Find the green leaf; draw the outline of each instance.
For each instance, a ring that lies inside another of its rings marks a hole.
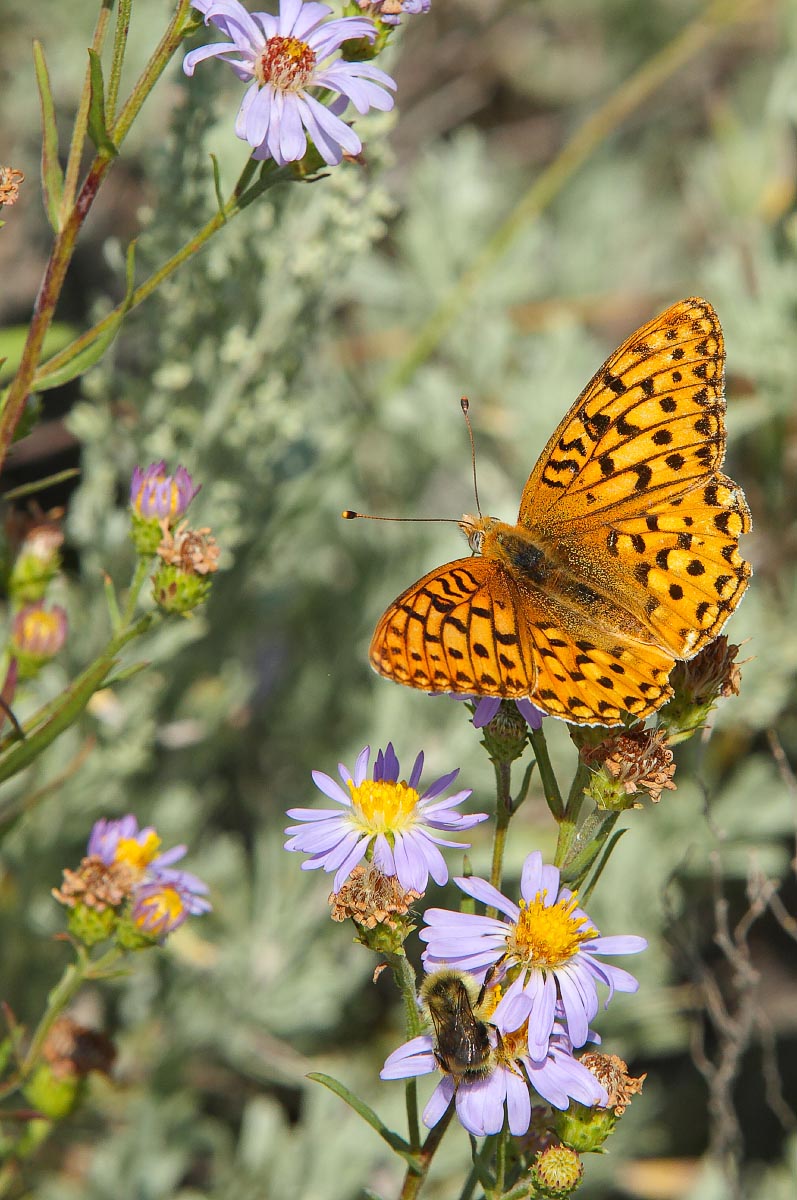
[[[115,659],[110,656],[103,656],[84,672],[60,697],[54,711],[47,721],[21,743],[14,744],[0,760],[0,783],[10,778],[29,765],[54,741],[57,736],[76,721],[88,703],[91,697],[104,683],[107,676],[115,664]]]
[[[114,157],[118,156],[118,150],[108,132],[106,121],[104,86],[101,61],[95,50],[89,48],[90,72],[90,100],[88,118],[88,132],[98,151],[108,157]]]
[[[0,365],[0,381],[5,383],[11,380],[17,372],[29,330],[28,325],[13,325],[0,330],[0,358],[4,360]],[[65,322],[54,322],[46,334],[41,353],[49,357],[64,349],[79,334],[76,327]]]
[[[352,1093],[341,1083],[332,1077],[322,1073],[312,1072],[306,1077],[322,1084],[341,1098],[369,1125],[377,1132],[387,1144],[415,1170],[420,1173],[423,1168],[420,1159],[413,1153],[409,1144],[396,1133],[388,1128],[371,1108]]]
[[[6,492],[0,493],[1,498],[6,501],[19,499],[35,494],[40,491],[79,476],[81,472],[79,467],[67,468],[62,471],[53,474],[21,485]]]
[[[126,259],[126,290],[124,300],[109,322],[95,337],[59,369],[48,371],[48,366],[45,362],[35,374],[31,387],[36,392],[44,391],[61,385],[83,374],[100,360],[117,335],[125,315],[131,306],[135,287],[134,273],[136,241],[129,244]]]
[[[34,40],[33,47],[34,64],[40,100],[42,125],[42,146],[41,169],[42,184],[46,211],[50,225],[56,233],[61,229],[60,208],[63,190],[63,175],[58,156],[58,138],[54,105],[44,53],[40,42]]]

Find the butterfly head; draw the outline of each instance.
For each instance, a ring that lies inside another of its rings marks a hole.
[[[478,555],[483,552],[484,540],[486,535],[492,532],[494,528],[501,524],[498,518],[478,516],[471,514],[464,514],[458,525],[465,535],[472,552]]]

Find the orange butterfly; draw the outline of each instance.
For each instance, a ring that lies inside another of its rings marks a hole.
[[[640,719],[659,708],[673,694],[667,680],[676,660],[689,659],[718,634],[743,595],[752,570],[738,551],[738,537],[750,529],[750,515],[742,489],[720,472],[726,445],[723,386],[724,344],[718,317],[708,301],[691,297],[676,304],[631,335],[596,373],[551,437],[523,490],[516,526],[491,517],[465,516],[460,524],[476,557],[458,559],[427,574],[398,597],[378,622],[370,647],[370,662],[381,675],[421,690],[531,699],[542,711],[575,724],[617,725],[627,712]]]

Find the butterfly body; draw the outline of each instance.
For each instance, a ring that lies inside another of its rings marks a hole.
[[[381,617],[371,643],[371,663],[380,674],[422,690],[529,698],[542,710],[577,724],[619,724],[627,712],[641,718],[662,705],[672,693],[666,680],[676,660],[690,658],[717,635],[742,596],[751,570],[738,551],[738,537],[750,527],[749,514],[742,490],[719,471],[725,450],[722,334],[715,312],[705,300],[684,300],[632,335],[600,369],[553,434],[524,488],[517,524],[511,525],[492,517],[464,517],[460,525],[475,555],[439,567],[404,592]]]

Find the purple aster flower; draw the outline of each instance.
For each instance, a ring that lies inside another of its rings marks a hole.
[[[502,1129],[506,1113],[510,1131],[515,1137],[527,1133],[531,1119],[532,1101],[529,1085],[552,1106],[565,1110],[572,1098],[587,1106],[604,1105],[609,1101],[606,1091],[589,1070],[574,1058],[570,1040],[563,1025],[557,1020],[545,1051],[535,1060],[529,1054],[525,1025],[516,1031],[506,1031],[497,1023],[495,1012],[488,1027],[493,1053],[488,1071],[475,1078],[461,1077],[457,1080],[445,1072],[425,1108],[422,1121],[431,1128],[441,1119],[454,1097],[458,1119],[466,1130],[477,1137],[497,1133]],[[388,1057],[380,1074],[383,1079],[404,1078],[442,1070],[434,1052],[434,1039],[429,1035],[420,1035],[400,1047]]]
[[[201,915],[211,910],[211,903],[205,898],[209,889],[198,877],[187,871],[170,869],[157,869],[150,880],[137,888],[134,894],[132,916],[136,925],[149,935],[162,938],[180,926],[189,915]]]
[[[358,757],[352,775],[342,763],[337,767],[344,787],[321,771],[311,773],[318,790],[341,807],[337,809],[289,809],[287,816],[303,823],[286,828],[286,849],[311,855],[301,866],[306,870],[321,868],[328,872],[336,871],[333,887],[337,892],[354,867],[369,853],[370,861],[386,876],[396,876],[403,890],[424,893],[430,875],[439,885],[448,881],[447,867],[438,847],[467,848],[471,843],[446,840],[436,835],[435,830],[465,830],[487,819],[487,813],[466,815],[453,810],[472,794],[470,788],[438,800],[459,773],[458,769],[437,779],[423,793],[419,792],[424,755],[419,752],[407,782],[399,779],[400,767],[391,742],[385,749],[377,754],[372,777],[368,778],[370,749],[367,745]]]
[[[386,25],[399,25],[402,14],[411,15],[426,13],[430,10],[431,0],[357,0],[360,8],[378,18]]]
[[[145,470],[136,465],[131,480],[130,503],[134,511],[144,519],[177,521],[186,511],[191,501],[200,489],[193,481],[187,469],[179,465],[174,475],[167,474],[165,461],[150,464]]]
[[[528,1022],[529,1054],[537,1060],[544,1053],[552,1033],[557,1003],[562,1005],[569,1035],[576,1048],[584,1044],[598,1007],[597,982],[609,986],[607,1005],[614,991],[635,992],[639,982],[627,971],[598,961],[595,955],[636,953],[647,947],[646,939],[636,936],[601,937],[586,913],[577,906],[577,895],[560,886],[560,870],[543,864],[540,852],[529,853],[522,870],[520,904],[515,904],[482,878],[468,877],[454,880],[464,893],[504,914],[507,920],[434,908],[424,914],[427,924],[418,936],[428,944],[422,958],[427,972],[445,966],[469,970],[482,980],[491,966],[512,971],[513,977],[492,1018],[503,1030],[517,1029]]]
[[[369,63],[330,59],[346,40],[365,38],[373,42],[377,31],[372,21],[358,16],[327,20],[332,10],[323,3],[281,0],[278,17],[262,12],[249,13],[237,0],[192,0],[193,6],[205,15],[205,24],[211,22],[231,41],[211,44],[186,54],[183,70],[191,76],[198,62],[214,56],[227,60],[239,79],[251,84],[245,94],[237,117],[235,133],[252,147],[256,159],[273,158],[279,166],[304,158],[309,134],[320,156],[329,166],[339,163],[344,153],[356,155],[363,149],[359,136],[339,117],[349,100],[362,115],[371,108],[390,110],[394,99],[388,92],[397,86],[389,75]],[[306,89],[323,88],[339,94],[328,107]]]

